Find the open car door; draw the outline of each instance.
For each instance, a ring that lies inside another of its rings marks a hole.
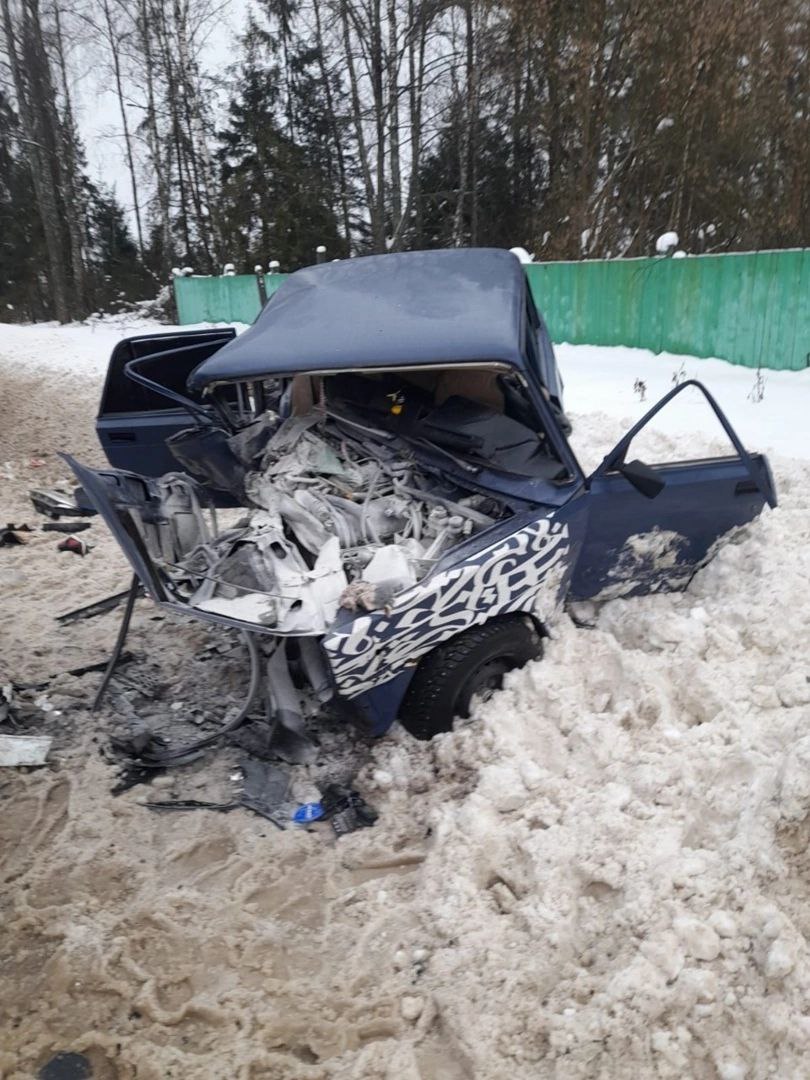
[[[149,365],[152,378],[174,394],[187,395],[186,381],[191,371],[235,336],[233,327],[156,334],[126,339],[115,347],[109,363],[96,424],[97,436],[111,466],[153,477],[178,469],[178,463],[166,445],[166,439],[191,425],[192,419],[188,411],[172,399],[136,382],[127,375],[126,368],[131,362],[148,357],[155,361]]]
[[[698,568],[708,560],[721,538],[755,518],[766,503],[774,508],[777,500],[772,476],[765,456],[747,452],[719,406],[703,385],[691,379],[677,386],[652,408],[619,442],[588,480],[589,509],[585,540],[573,574],[569,597],[574,600],[603,599],[685,588]],[[689,386],[701,390],[735,450],[728,456],[653,465],[627,460],[632,441],[663,407]]]

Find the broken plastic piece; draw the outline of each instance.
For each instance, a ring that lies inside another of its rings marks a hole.
[[[0,530],[0,546],[7,546],[20,545],[25,543],[26,539],[18,534],[25,532],[30,532],[32,531],[27,524],[17,525],[8,522],[4,529]]]
[[[240,804],[271,821],[280,828],[284,828],[289,819],[289,811],[286,804],[290,783],[290,777],[288,773],[272,763],[255,761],[247,758],[240,764],[244,774],[244,788]]]
[[[57,519],[63,516],[93,516],[98,512],[93,508],[85,505],[79,500],[85,496],[81,488],[76,488],[73,498],[53,490],[30,490],[29,496],[35,509],[49,517]]]
[[[91,523],[83,521],[69,522],[52,521],[46,523],[41,526],[42,531],[47,532],[74,533],[86,530],[91,527]]]
[[[29,736],[0,734],[0,766],[5,767],[34,766],[41,766],[45,764],[53,739],[49,736]]]
[[[324,815],[323,805],[319,802],[310,802],[297,807],[293,813],[291,819],[294,824],[300,826],[305,826],[317,821],[323,819]]]
[[[76,554],[82,556],[86,555],[91,549],[91,545],[86,541],[79,538],[74,535],[70,535],[64,540],[58,543],[57,550],[62,551],[68,551]]]
[[[357,792],[338,784],[329,784],[323,789],[321,802],[324,818],[330,818],[335,835],[341,836],[363,828],[373,826],[379,815]]]

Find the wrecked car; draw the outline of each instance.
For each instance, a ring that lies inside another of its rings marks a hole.
[[[266,662],[266,695],[274,717],[294,731],[330,701],[380,735],[397,719],[420,739],[448,730],[478,695],[498,686],[506,672],[540,655],[542,638],[563,603],[684,588],[726,535],[777,502],[767,458],[746,450],[712,396],[698,382],[682,382],[635,424],[589,477],[572,452],[553,347],[516,257],[499,250],[454,250],[370,256],[303,269],[290,276],[247,331],[198,330],[129,339],[115,348],[96,427],[112,469],[91,470],[69,459],[86,495],[107,522],[151,599],[176,612],[240,629],[261,642]],[[728,456],[660,465],[631,459],[631,444],[654,416],[689,385],[703,393],[732,445]]]

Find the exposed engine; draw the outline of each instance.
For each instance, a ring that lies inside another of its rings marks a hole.
[[[230,451],[243,468],[241,486],[250,511],[232,526],[209,538],[199,535],[170,568],[176,585],[186,578],[189,604],[200,609],[295,634],[318,634],[333,622],[339,609],[371,610],[386,606],[392,597],[424,577],[448,549],[509,514],[508,508],[492,497],[452,484],[444,470],[435,472],[416,462],[410,445],[395,435],[372,430],[347,420],[315,411],[282,421],[271,412],[228,440]]]

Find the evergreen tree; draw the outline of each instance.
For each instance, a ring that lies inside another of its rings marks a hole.
[[[234,77],[234,95],[229,111],[229,124],[221,133],[220,161],[222,188],[221,214],[224,246],[234,262],[251,265],[277,259],[284,268],[293,268],[313,262],[317,245],[324,245],[332,258],[346,254],[346,242],[339,234],[334,205],[336,196],[331,184],[327,120],[318,106],[315,78],[309,72],[314,57],[303,52],[287,55],[296,77],[285,80],[281,64],[279,38],[251,18],[241,44],[243,55]],[[288,101],[288,93],[295,93],[295,102]],[[290,133],[291,121],[295,126],[294,135]]]
[[[87,180],[85,184],[87,207],[87,245],[91,295],[94,309],[104,311],[113,310],[123,302],[132,302],[151,298],[156,293],[157,281],[141,261],[136,243],[127,224],[124,212],[111,191],[101,190]]]
[[[19,133],[17,116],[0,90],[0,321],[36,320],[51,317],[50,300],[42,264],[46,256],[39,217],[30,213],[31,195],[31,180],[27,162],[19,156],[16,141]]]

